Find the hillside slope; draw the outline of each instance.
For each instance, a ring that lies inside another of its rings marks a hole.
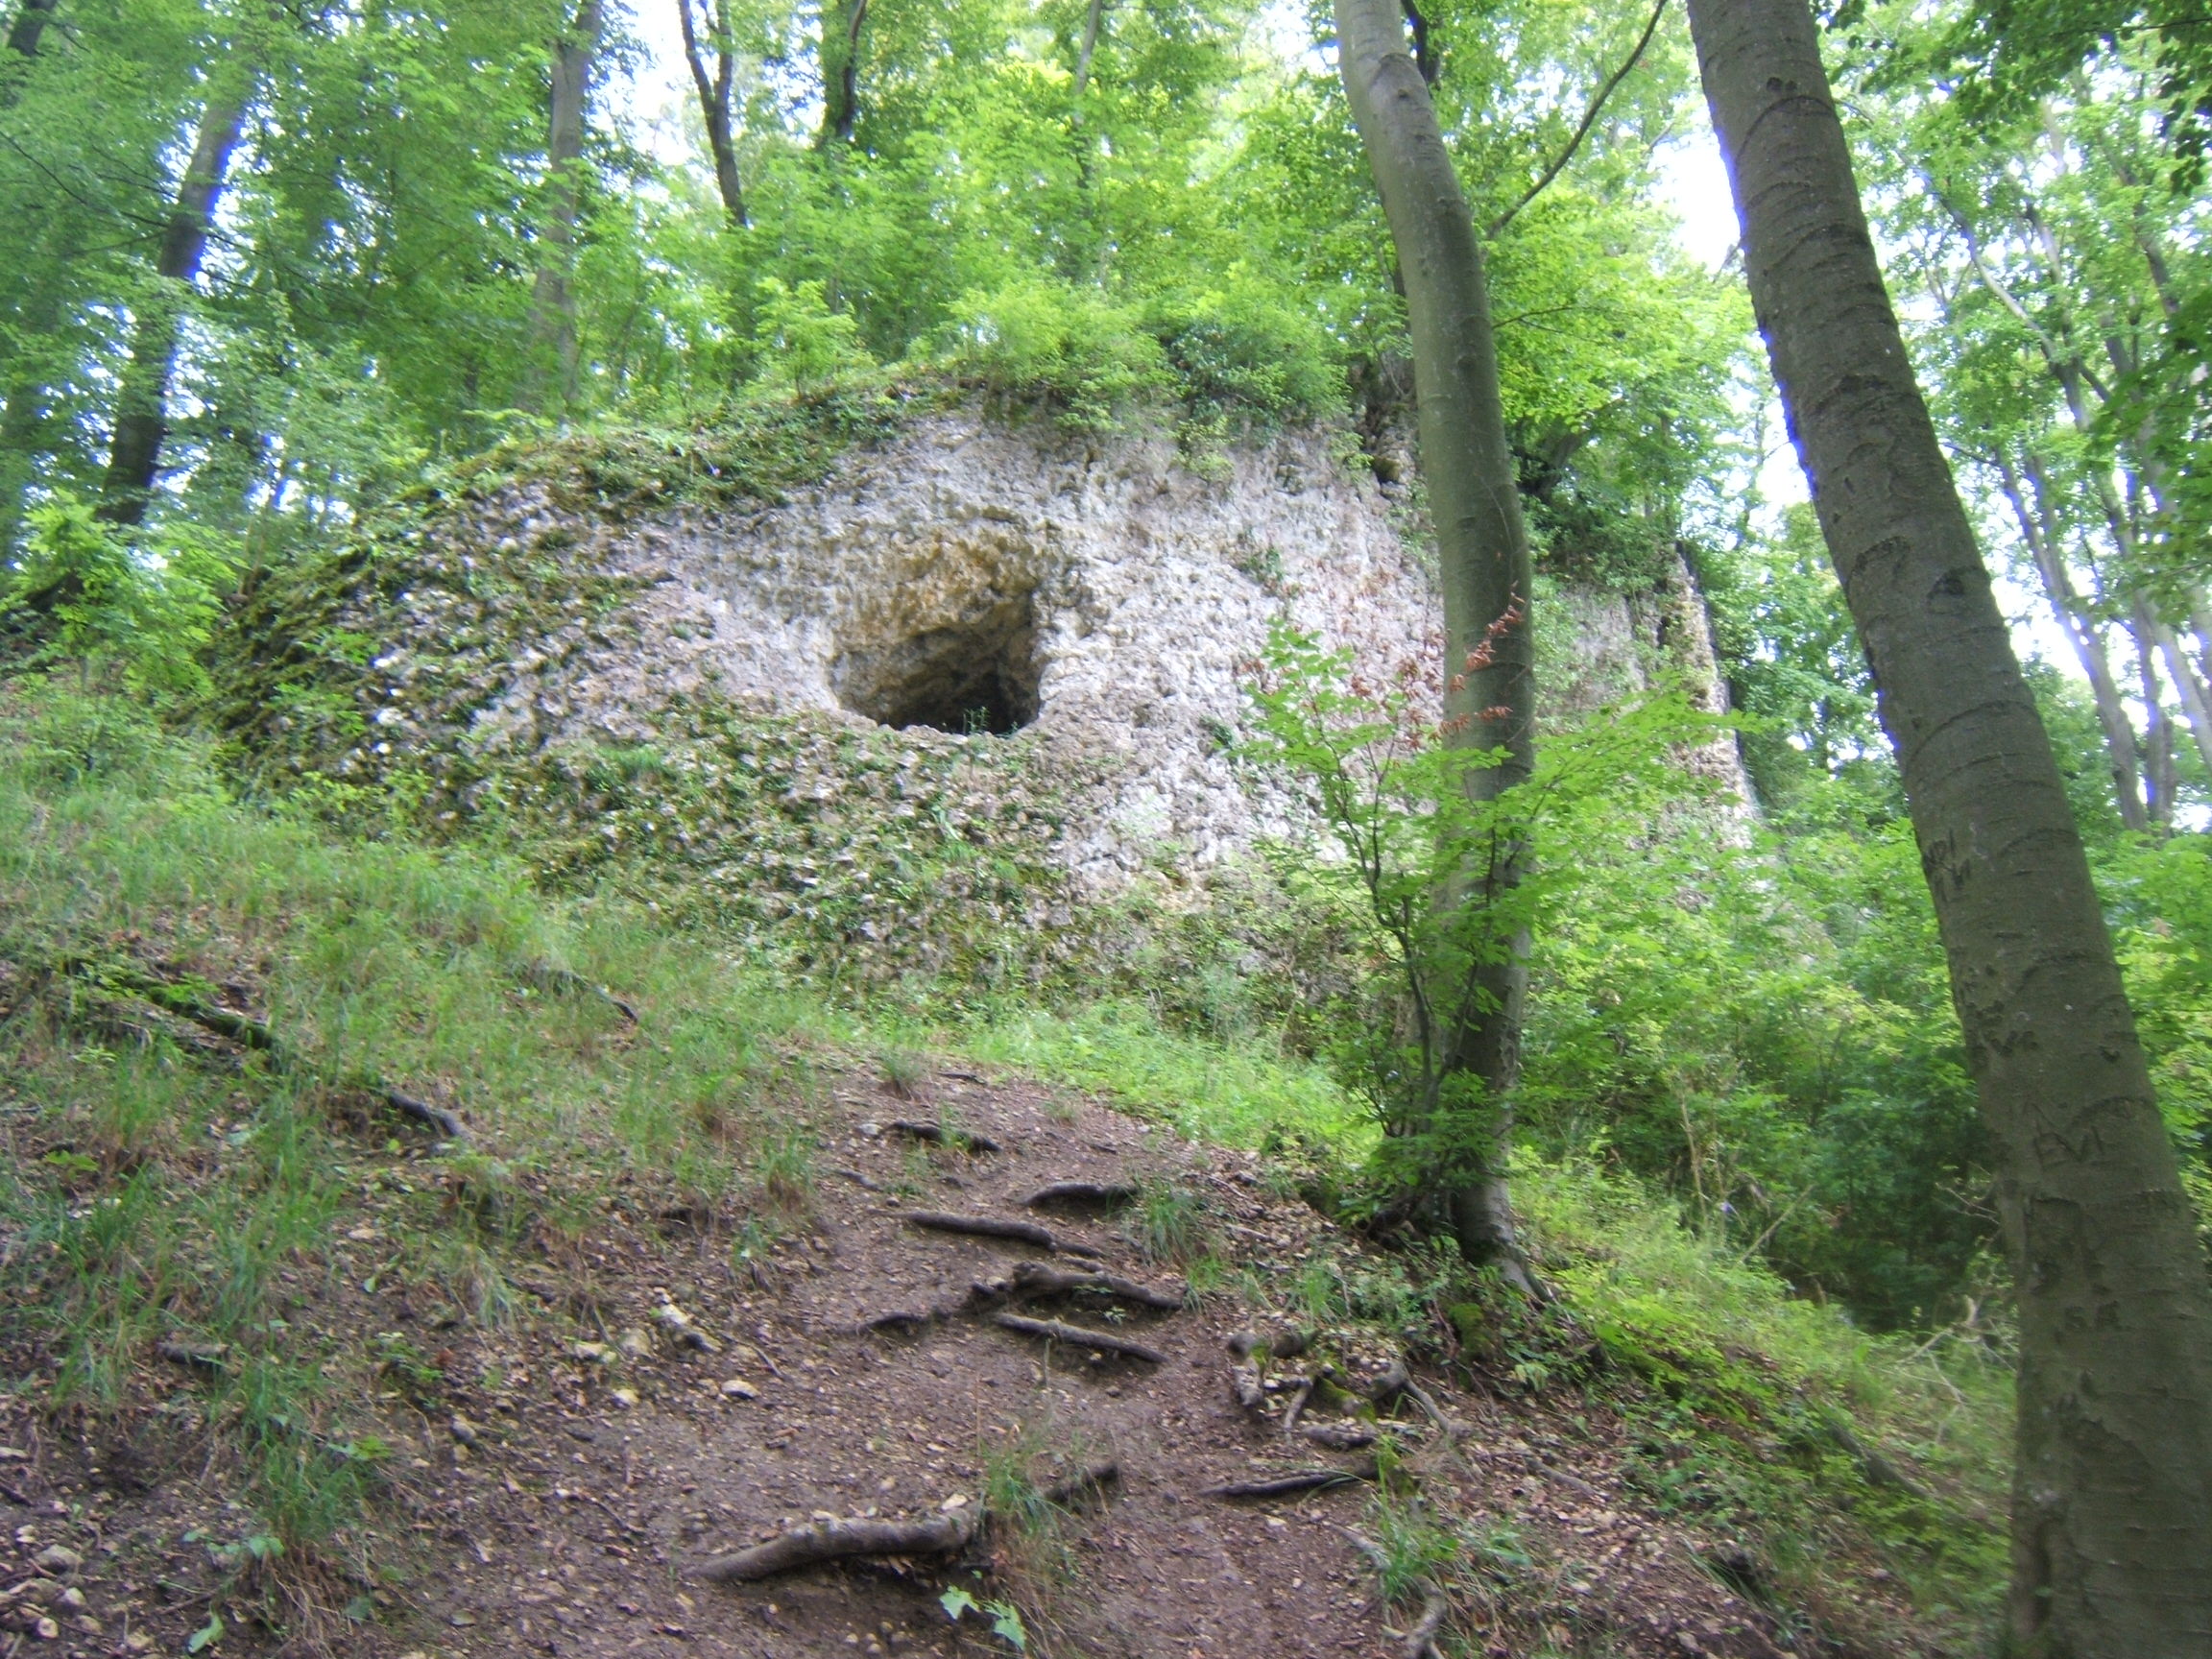
[[[17,688],[0,719],[0,1126],[11,1150],[0,1210],[8,1375],[0,1486],[19,1516],[7,1618],[75,1651],[358,1652],[1005,1650],[976,1612],[952,1623],[941,1596],[960,1587],[1046,1654],[1393,1652],[1436,1590],[1447,1653],[1965,1653],[1993,1571],[2002,1390],[1970,1358],[1869,1342],[1690,1239],[1636,1195],[1575,1171],[1527,1171],[1522,1188],[1555,1309],[1503,1303],[1439,1258],[1375,1251],[1295,1195],[1329,1184],[1313,1164],[1191,1141],[1174,1126],[1209,1118],[1203,1054],[1179,1091],[1109,1102],[956,1059],[922,1060],[923,1031],[867,1028],[616,899],[556,905],[487,854],[352,840],[235,805],[195,747],[115,703]],[[956,1550],[824,1566],[736,1588],[696,1578],[706,1561],[826,1520],[962,1517]],[[998,1322],[1014,1311],[1139,1342],[1160,1357],[1106,1358]],[[1046,1225],[1056,1247],[917,1227],[922,1209]],[[1209,1489],[1314,1468],[1351,1477],[1309,1494],[1238,1501]],[[1284,1072],[1273,1122],[1246,1111],[1240,1136],[1295,1138],[1305,1085]],[[1137,1190],[1072,1212],[1026,1200],[1066,1179]],[[1230,1339],[1249,1331],[1280,1351],[1242,1390]],[[1046,1503],[1056,1480],[1110,1461],[1115,1477]],[[992,1046],[988,1028],[944,1028],[940,1052]],[[1054,1287],[1039,1267],[1126,1281]]]

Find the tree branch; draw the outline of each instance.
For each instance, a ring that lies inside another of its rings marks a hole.
[[[1494,240],[1568,165],[1595,125],[1610,96],[1635,68],[1654,36],[1670,0],[1659,0],[1632,52],[1600,86],[1570,140],[1560,154],[1517,201],[1486,228],[1485,240]]]

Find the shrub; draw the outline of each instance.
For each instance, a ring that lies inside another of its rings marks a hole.
[[[1044,276],[1023,276],[989,293],[971,291],[957,304],[950,338],[954,363],[1000,394],[1046,398],[1056,404],[1066,424],[1091,430],[1114,429],[1132,405],[1165,394],[1172,384],[1166,355],[1136,316],[1096,290]]]

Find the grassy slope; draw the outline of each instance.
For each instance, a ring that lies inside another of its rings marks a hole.
[[[920,1009],[879,1026],[738,966],[710,934],[672,929],[619,897],[547,900],[496,850],[335,839],[325,828],[240,805],[221,787],[201,745],[165,736],[123,707],[16,691],[0,698],[0,1124],[13,1154],[0,1182],[0,1334],[19,1387],[43,1408],[99,1419],[149,1404],[160,1340],[228,1345],[228,1366],[195,1384],[204,1432],[257,1527],[304,1559],[357,1560],[375,1519],[380,1449],[353,1419],[404,1357],[382,1351],[371,1334],[293,1331],[290,1291],[332,1267],[323,1245],[362,1186],[407,1192],[415,1224],[391,1238],[391,1265],[480,1320],[500,1317],[508,1268],[524,1237],[579,1236],[620,1191],[708,1203],[774,1225],[767,1190],[805,1166],[807,1123],[757,1103],[805,1097],[810,1069],[930,1045],[1119,1095],[1195,1139],[1346,1143],[1358,1117],[1315,1071],[1166,1032],[1138,1005]],[[2000,1561],[2006,1398],[2002,1378],[1971,1355],[1864,1338],[1829,1311],[1790,1301],[1769,1276],[1685,1233],[1669,1209],[1585,1169],[1527,1169],[1520,1188],[1546,1271],[1567,1293],[1560,1316],[1492,1322],[1471,1306],[1428,1309],[1443,1353],[1482,1351],[1514,1388],[1587,1388],[1630,1415],[1647,1487],[1663,1502],[1736,1527],[1780,1599],[1862,1627],[1828,1558],[1873,1550],[1961,1645],[1984,1618]],[[197,984],[212,1001],[261,1011],[301,1060],[286,1070],[201,1052],[204,1033],[118,990],[117,964]],[[474,1151],[439,1159],[364,1086],[385,1081],[461,1110],[476,1131]],[[595,986],[610,986],[645,1014],[636,1029]]]

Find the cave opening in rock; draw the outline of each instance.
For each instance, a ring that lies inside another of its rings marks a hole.
[[[1008,734],[1028,725],[1037,717],[1039,677],[1033,603],[1027,593],[982,608],[951,626],[932,628],[882,644],[848,647],[832,664],[832,683],[845,708],[890,728],[926,727],[962,735]]]

